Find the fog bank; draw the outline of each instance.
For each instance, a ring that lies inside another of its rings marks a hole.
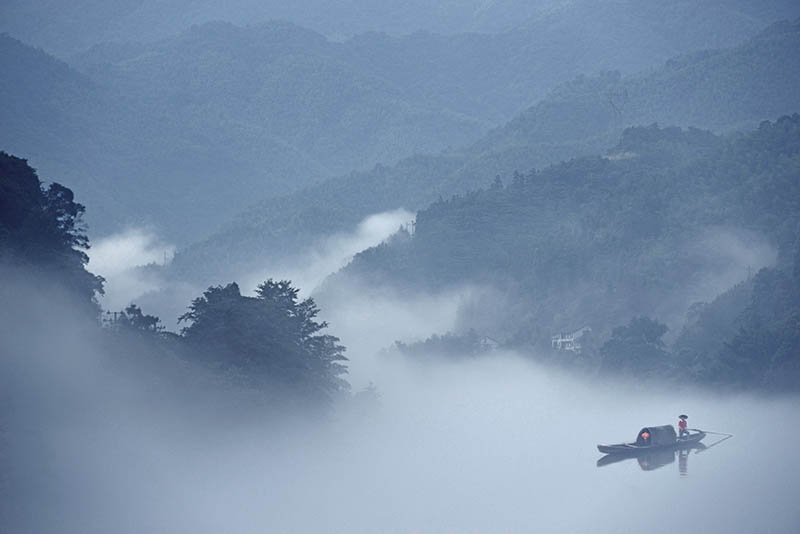
[[[300,289],[302,295],[308,297],[326,277],[342,268],[359,252],[380,244],[401,228],[412,229],[415,214],[401,208],[395,210],[372,214],[364,218],[352,231],[339,233],[326,237],[307,249],[297,254],[288,254],[284,251],[276,251],[273,257],[263,258],[264,267],[254,272],[241,277],[241,286],[245,289],[252,290],[267,278],[292,280],[294,286]]]
[[[151,264],[165,265],[171,260],[175,252],[175,247],[160,240],[155,233],[139,228],[131,228],[123,232],[100,238],[94,241],[91,248],[88,252],[90,260],[87,269],[105,278],[105,295],[100,298],[103,307],[110,310],[120,310],[132,301],[151,291],[164,287],[164,282],[157,273],[141,268]]]
[[[10,420],[4,423],[6,472],[11,498],[5,501],[6,532],[119,533],[162,532],[610,532],[674,532],[677,522],[705,532],[796,532],[800,519],[795,502],[800,483],[788,464],[797,432],[788,425],[800,405],[796,397],[771,399],[660,390],[619,382],[588,382],[544,368],[514,354],[499,353],[458,363],[371,354],[369,347],[415,329],[420,336],[452,319],[446,312],[436,317],[436,299],[427,302],[433,316],[419,316],[416,329],[400,319],[427,306],[386,297],[383,310],[395,319],[383,328],[357,314],[339,313],[337,329],[349,338],[351,366],[371,379],[378,386],[379,403],[355,399],[339,403],[331,418],[299,425],[263,415],[245,391],[221,389],[191,365],[104,353],[81,322],[45,294],[29,293],[16,314],[0,323],[3,389],[11,403]],[[643,425],[672,423],[681,412],[690,414],[690,425],[735,434],[735,438],[688,458],[688,476],[682,476],[677,459],[646,472],[634,459],[598,469],[596,443],[630,440]],[[765,440],[761,429],[781,428],[781,439]],[[360,346],[359,326],[367,341]]]

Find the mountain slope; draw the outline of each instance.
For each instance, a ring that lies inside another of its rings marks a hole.
[[[752,133],[721,138],[702,130],[651,127],[627,129],[612,156],[579,158],[541,171],[518,176],[505,187],[497,181],[492,187],[433,204],[418,213],[414,234],[363,252],[328,285],[335,286],[342,280],[356,279],[369,287],[394,286],[432,292],[469,283],[497,288],[496,299],[508,301],[499,317],[480,317],[492,326],[490,335],[548,346],[550,334],[589,325],[599,336],[636,315],[653,315],[675,328],[692,302],[711,299],[747,275],[747,268],[793,264],[800,218],[800,114],[765,123]]]
[[[94,50],[78,62],[82,73],[5,35],[0,40],[0,64],[7,74],[0,83],[0,97],[9,104],[1,110],[0,146],[25,156],[46,175],[60,175],[93,209],[88,221],[94,233],[108,232],[126,225],[152,225],[169,239],[183,241],[205,234],[256,198],[283,194],[335,174],[408,155],[423,148],[474,141],[486,127],[474,119],[424,102],[405,98],[402,89],[338,60],[334,45],[318,35],[293,26],[277,24],[246,30],[219,23],[194,29],[173,40],[149,46],[128,45]]]
[[[800,45],[800,19],[790,22],[776,23],[741,45],[732,49],[703,51],[671,59],[654,71],[623,78],[609,73],[598,77],[581,77],[553,92],[547,100],[527,110],[508,124],[489,135],[484,142],[492,146],[526,146],[533,140],[539,142],[564,142],[611,133],[615,136],[625,126],[658,122],[708,128],[720,131],[751,126],[764,118],[790,112],[797,103],[795,87],[800,74],[800,56],[795,52]]]
[[[654,26],[639,24],[652,5],[626,15],[619,12],[625,2],[598,13],[592,39],[579,36],[588,19],[574,11],[555,12],[505,34],[440,36],[420,33],[397,39],[373,34],[339,43],[285,22],[241,28],[225,23],[209,23],[153,44],[103,44],[73,59],[82,77],[53,60],[32,61],[42,52],[23,52],[18,42],[3,37],[0,52],[13,75],[4,79],[3,98],[16,104],[3,110],[2,147],[25,156],[46,175],[60,175],[92,208],[88,221],[95,236],[131,225],[148,225],[179,245],[206,235],[257,198],[280,196],[354,169],[366,169],[378,162],[389,164],[416,152],[434,153],[449,146],[468,146],[492,125],[512,115],[563,79],[618,62],[623,70],[639,68],[687,44],[665,38],[665,30],[682,17]],[[696,124],[721,128],[731,121],[727,109],[712,109],[720,100],[710,95],[725,90],[723,73],[760,100],[744,107],[728,98],[739,124],[788,112],[786,91],[795,81],[797,53],[783,51],[794,43],[795,25],[776,37],[774,50],[765,49],[763,36],[750,42],[756,58],[771,53],[761,72],[766,85],[755,87],[750,63],[714,65],[712,57],[689,57],[686,61],[700,72],[711,71],[715,86],[680,86],[680,80],[693,80],[682,68],[675,73],[675,90],[660,97],[665,81],[651,78],[590,78],[586,96],[574,97],[582,82],[573,83],[477,145],[461,151],[450,151],[441,162],[416,168],[411,161],[382,173],[379,192],[401,206],[416,208],[436,198],[480,184],[492,176],[597,151],[613,143],[623,126],[671,116],[650,112],[696,101],[700,111],[711,108]],[[344,180],[342,188],[357,191],[356,212],[345,206],[330,206],[346,215],[342,222],[354,222],[382,204],[368,197],[376,182],[368,174]],[[50,70],[81,81],[88,89],[40,95],[46,88],[31,86],[51,76]],[[777,84],[778,57],[787,60]],[[742,48],[715,56],[744,55]],[[683,93],[692,91],[706,96],[686,99]],[[631,95],[623,108],[616,95]],[[703,35],[695,35],[685,43],[703,42]]]
[[[166,2],[155,0],[78,0],[67,3],[50,0],[6,0],[0,6],[0,29],[64,57],[103,41],[154,41],[182,31],[191,25],[221,20],[243,25],[277,19],[287,20],[338,39],[370,31],[402,35],[421,30],[447,35],[469,32],[500,33],[521,27],[531,28],[547,42],[561,43],[560,37],[578,43],[585,39],[596,44],[612,42],[627,34],[669,41],[677,46],[669,55],[703,47],[725,47],[740,41],[760,28],[782,18],[794,18],[800,15],[800,8],[790,0],[708,0],[701,2],[678,0],[666,3],[655,0],[620,0],[601,2],[589,0],[386,0],[378,3],[368,0],[299,0],[295,2],[280,2],[276,0],[231,0],[223,4],[212,0],[181,0]]]
[[[420,95],[409,97],[404,87],[372,74],[342,53],[340,46],[313,32],[287,23],[272,23],[243,29],[226,23],[209,23],[153,45],[99,46],[73,60],[73,64],[97,82],[119,94],[127,95],[149,114],[167,119],[171,124],[198,129],[222,146],[238,141],[242,146],[231,146],[239,158],[253,162],[256,168],[268,165],[268,156],[261,153],[264,140],[275,139],[314,163],[317,174],[331,175],[399,158],[432,145],[445,146],[440,139],[459,144],[475,138],[485,127],[480,113],[459,114]],[[360,48],[356,54],[368,54],[370,49]]]
[[[495,175],[509,176],[516,170],[538,168],[577,156],[602,152],[614,144],[625,126],[660,121],[667,124],[692,125],[725,131],[753,125],[776,116],[800,110],[800,54],[800,22],[775,24],[739,47],[675,58],[654,71],[624,78],[614,72],[592,77],[581,77],[554,90],[547,98],[467,149],[409,158],[391,167],[380,166],[369,172],[353,173],[283,198],[267,200],[245,211],[224,230],[178,254],[174,268],[183,275],[203,279],[231,268],[255,269],[262,259],[288,246],[304,246],[325,235],[350,228],[371,213],[397,208],[418,209],[442,197],[487,185]]]
[[[97,168],[91,173],[86,173],[90,153],[103,153],[122,141],[115,133],[115,125],[125,120],[125,115],[112,112],[117,106],[99,86],[61,61],[5,35],[0,35],[0,100],[0,147],[7,151],[23,155],[38,169],[43,179],[55,176],[78,191],[81,198],[90,198],[101,217],[109,216],[121,207],[107,195],[84,195],[89,190],[103,191],[102,179],[107,168]]]

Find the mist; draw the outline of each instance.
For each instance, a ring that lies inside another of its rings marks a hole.
[[[90,251],[92,261],[88,266],[93,269],[97,258],[98,272],[108,272],[109,266],[114,276],[107,277],[106,292],[100,303],[108,310],[119,310],[132,301],[148,312],[156,314],[167,329],[178,329],[177,318],[186,311],[186,306],[209,286],[238,282],[245,294],[252,294],[267,278],[291,280],[303,299],[314,295],[328,276],[334,274],[348,263],[355,254],[384,242],[401,228],[412,229],[415,215],[403,208],[369,215],[352,228],[320,239],[310,246],[294,251],[276,250],[268,257],[263,257],[253,263],[260,264],[260,268],[243,270],[232,265],[227,272],[206,281],[205,285],[196,281],[191,283],[178,278],[163,276],[161,271],[142,269],[142,265],[153,261],[160,262],[159,255],[165,253],[169,261],[174,249],[160,242],[154,235],[136,231],[103,240],[99,251],[95,245]],[[123,250],[125,255],[113,255],[114,262],[107,262],[104,255],[112,247]],[[107,242],[110,246],[101,246]]]
[[[710,227],[686,245],[687,252],[697,258],[697,262],[703,267],[695,285],[687,288],[698,292],[693,295],[696,300],[709,300],[757,272],[762,268],[775,266],[778,256],[778,251],[765,236],[739,229]]]
[[[0,6],[0,235],[0,534],[283,533],[670,533],[686,530],[721,534],[800,533],[800,479],[793,461],[800,405],[800,14],[797,0],[691,2],[555,0],[213,1],[205,0],[5,0]],[[662,429],[639,441],[639,429],[674,424],[688,413],[690,439]]]
[[[415,214],[401,208],[394,210],[370,215],[365,218],[351,231],[338,233],[321,239],[300,253],[288,254],[277,250],[273,258],[264,258],[262,268],[241,277],[243,287],[253,289],[265,279],[265,272],[271,278],[292,280],[305,296],[312,294],[326,278],[348,264],[355,254],[364,250],[378,245],[402,228],[409,230],[413,228]]]
[[[4,390],[16,408],[4,426],[9,453],[6,479],[15,492],[5,508],[7,532],[315,532],[485,532],[534,530],[568,532],[674,531],[676,520],[707,532],[793,532],[799,520],[795,500],[800,484],[787,464],[796,433],[789,424],[800,405],[796,397],[719,396],[685,389],[678,392],[616,380],[588,382],[505,351],[469,361],[410,360],[391,354],[377,355],[355,343],[349,353],[352,373],[369,375],[379,394],[378,402],[357,395],[338,404],[332,419],[314,422],[259,410],[250,391],[221,386],[201,369],[174,362],[155,362],[145,355],[137,362],[111,358],[85,335],[86,327],[46,296],[29,294],[17,317],[4,317],[2,342]],[[688,477],[674,460],[653,471],[644,471],[634,459],[598,469],[595,444],[632,438],[641,426],[670,423],[680,412],[690,413],[692,425],[735,434],[735,438],[688,458]],[[379,312],[395,321],[374,321],[345,313],[336,316],[341,332],[370,331],[375,343],[387,343],[414,330],[421,336],[448,323],[409,325],[407,310],[425,308],[413,299],[385,300]],[[780,428],[782,439],[766,439],[754,429]],[[379,358],[380,365],[360,366]]]
[[[89,252],[88,269],[102,274],[105,279],[105,293],[101,298],[102,305],[108,310],[120,310],[134,300],[149,292],[162,288],[165,284],[161,276],[156,272],[144,268],[150,265],[166,266],[174,254],[175,247],[160,240],[156,234],[139,228],[131,228],[121,233],[102,237],[94,241]]]
[[[711,301],[716,297],[737,284],[750,279],[761,269],[775,266],[778,258],[778,250],[764,235],[734,227],[707,227],[699,234],[686,241],[679,253],[687,255],[696,266],[693,278],[686,281],[681,290],[658,302],[656,314],[670,327],[670,337],[678,334],[686,319],[686,310],[694,303]]]

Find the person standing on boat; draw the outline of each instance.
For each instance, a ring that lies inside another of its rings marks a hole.
[[[689,433],[687,429],[687,422],[688,416],[684,414],[679,415],[679,420],[678,424],[679,432],[679,437],[683,437]]]

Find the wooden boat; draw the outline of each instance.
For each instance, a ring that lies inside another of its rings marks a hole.
[[[689,434],[682,437],[678,437],[672,425],[646,427],[639,431],[635,442],[609,445],[597,445],[599,452],[606,454],[619,454],[634,455],[639,453],[661,449],[673,449],[688,448],[694,446],[706,437],[706,433],[700,430],[692,430]]]
[[[660,448],[644,450],[638,450],[630,452],[606,454],[598,459],[596,463],[597,467],[602,467],[635,459],[643,471],[651,471],[674,462],[677,451],[679,456],[688,455],[690,450],[701,452],[707,448],[703,443],[697,442],[693,444],[687,445],[683,445],[676,449],[664,448]]]

